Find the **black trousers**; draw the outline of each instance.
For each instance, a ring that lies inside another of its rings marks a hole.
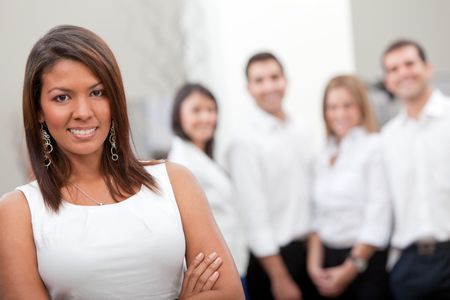
[[[376,251],[370,260],[366,271],[358,275],[353,282],[349,285],[344,293],[338,297],[332,299],[347,300],[387,300],[392,299],[390,295],[388,274],[386,270],[387,255],[387,251]],[[331,267],[341,265],[347,258],[351,250],[352,249],[334,249],[325,247],[325,258],[324,267]],[[328,298],[322,297],[322,299],[330,299]]]
[[[416,246],[410,246],[403,251],[398,262],[394,266],[390,274],[390,279],[391,289],[396,300],[450,300],[450,242],[446,242],[447,246],[442,247],[432,251],[432,253],[422,253]]]
[[[288,269],[291,276],[299,286],[302,292],[303,300],[307,300],[318,299],[318,294],[316,289],[308,275],[306,267],[306,242],[300,241],[295,241],[280,249],[280,254]],[[272,295],[271,288],[270,279],[257,258],[251,254],[246,276],[248,292],[251,300],[269,300],[274,299]]]

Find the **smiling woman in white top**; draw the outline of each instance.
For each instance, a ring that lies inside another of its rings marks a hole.
[[[184,167],[169,163],[140,161],[134,156],[130,143],[130,130],[127,113],[125,94],[118,64],[106,43],[94,33],[81,27],[66,25],[53,28],[32,47],[26,66],[23,93],[23,116],[27,145],[35,180],[3,196],[0,203],[0,299],[71,300],[92,299],[103,300],[126,299],[242,299],[243,295],[238,274],[231,257],[215,225],[200,187]]]
[[[313,201],[314,205],[314,230],[309,239],[308,246],[308,270],[320,293],[326,297],[337,297],[341,299],[366,299],[370,295],[372,299],[389,299],[387,275],[385,270],[386,256],[385,249],[388,243],[391,226],[391,215],[383,164],[381,157],[379,137],[376,133],[377,127],[368,101],[364,84],[354,76],[337,76],[328,83],[324,93],[323,112],[328,138],[324,151],[317,157],[314,169]]]
[[[244,276],[247,265],[247,252],[244,237],[234,207],[233,202],[236,195],[231,181],[228,175],[213,158],[214,135],[217,124],[218,112],[217,103],[213,94],[206,88],[199,84],[187,84],[180,88],[175,98],[172,116],[172,128],[175,135],[169,155],[169,160],[186,166],[195,176],[204,190],[216,221],[231,252],[241,276]]]

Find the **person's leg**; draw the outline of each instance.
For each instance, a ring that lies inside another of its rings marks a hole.
[[[247,281],[245,276],[241,276],[241,283],[244,291],[245,299],[247,300],[251,299],[250,298],[247,287]]]
[[[302,300],[313,300],[322,299],[319,294],[315,286],[311,280],[307,271],[307,261],[306,252],[307,250],[305,241],[294,241],[289,244],[281,249],[281,254],[286,265],[290,273],[294,280],[300,287],[303,296]]]
[[[425,299],[425,296],[432,290],[433,280],[432,272],[429,269],[430,265],[427,256],[418,254],[417,252],[407,250],[402,253],[398,262],[394,266],[389,275],[390,287],[395,300],[414,300]]]
[[[299,285],[303,296],[303,300],[315,300],[322,299],[318,293],[307,272],[306,261],[306,243],[294,241],[286,246],[282,247],[280,251],[282,258],[295,282]],[[250,259],[246,277],[248,292],[251,300],[268,300],[273,299],[271,291],[270,279],[256,257],[250,254]]]
[[[432,292],[426,296],[426,299],[441,300],[446,300],[450,299],[450,249],[445,248],[437,251],[432,257],[430,264],[430,268],[434,277],[434,284]]]
[[[324,247],[325,258],[324,263],[325,268],[333,267],[341,265],[346,259],[351,250],[352,249],[335,249]],[[342,294],[337,297],[333,298],[323,297],[323,299],[346,300],[356,300],[356,296],[354,286],[352,282]]]
[[[387,255],[387,251],[376,251],[370,260],[367,270],[363,273],[358,276],[354,282],[354,287],[356,294],[356,299],[361,300],[389,300],[393,298],[390,292],[388,272],[386,270]]]
[[[248,294],[251,300],[272,300],[273,298],[271,288],[270,280],[268,276],[257,258],[252,254],[250,254],[249,264],[247,270],[246,281]]]

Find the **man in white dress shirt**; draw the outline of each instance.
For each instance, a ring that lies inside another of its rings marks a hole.
[[[450,299],[450,100],[439,91],[432,88],[429,82],[432,72],[422,47],[413,41],[399,40],[390,45],[384,53],[383,60],[386,87],[401,101],[402,111],[386,125],[382,133],[388,178],[392,195],[395,222],[391,245],[395,248],[401,250],[401,256],[391,271],[391,288],[396,299]]]
[[[238,194],[237,206],[248,242],[251,254],[247,275],[248,289],[251,299],[315,299],[317,292],[306,272],[306,253],[305,240],[310,228],[310,217],[308,165],[310,155],[308,138],[304,131],[287,116],[282,107],[287,82],[281,63],[272,53],[258,53],[249,59],[246,70],[248,89],[256,104],[253,112],[231,144],[228,154],[230,171]]]

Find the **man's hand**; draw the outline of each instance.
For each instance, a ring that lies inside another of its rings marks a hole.
[[[271,282],[271,287],[273,296],[277,300],[301,300],[302,298],[301,290],[289,275],[284,277],[274,278]]]
[[[325,285],[327,284],[327,280],[329,276],[328,276],[326,270],[321,267],[317,265],[318,266],[311,266],[309,263],[308,268],[308,273],[312,281],[316,286]]]

